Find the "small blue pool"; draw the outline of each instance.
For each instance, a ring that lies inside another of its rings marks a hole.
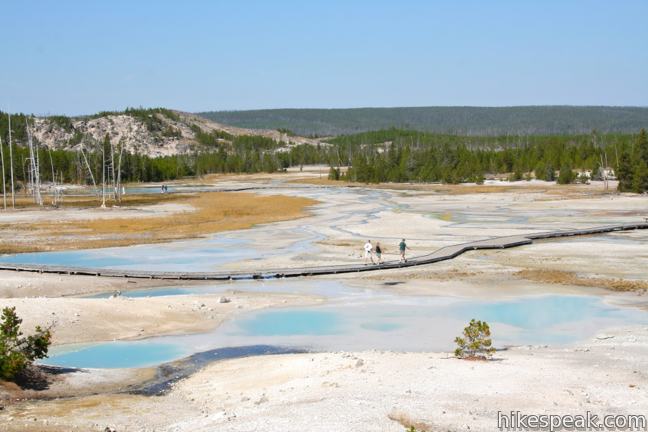
[[[156,365],[177,359],[192,353],[175,344],[134,341],[132,342],[111,342],[71,348],[50,356],[44,363],[64,367],[103,368],[136,368]]]

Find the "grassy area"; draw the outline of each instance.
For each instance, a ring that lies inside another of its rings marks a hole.
[[[90,218],[77,221],[48,221],[28,223],[13,223],[0,226],[0,231],[12,232],[12,242],[0,242],[0,253],[11,253],[108,247],[161,242],[180,239],[193,238],[212,233],[230,230],[244,229],[259,224],[288,220],[304,216],[305,208],[317,202],[306,198],[283,196],[262,196],[250,193],[234,193],[212,192],[192,195],[152,195],[130,196],[122,205],[133,206],[146,206],[151,204],[172,201],[183,206],[176,212],[170,214],[156,215],[153,208],[149,207],[154,216],[142,216],[142,212],[111,218]],[[83,211],[83,200],[76,204],[81,206],[78,211]],[[92,207],[96,207],[96,201],[92,201]]]
[[[616,279],[606,278],[597,278],[581,277],[574,273],[570,272],[554,270],[532,269],[526,269],[516,273],[517,277],[533,281],[546,283],[590,287],[598,287],[620,292],[637,291],[644,291],[648,290],[648,282],[639,280]]]
[[[166,194],[157,193],[153,194],[146,194],[124,195],[122,201],[119,205],[121,207],[127,207],[138,206],[163,202],[168,202],[186,199],[186,195],[174,194]],[[101,203],[101,199],[93,195],[65,195],[62,201],[59,205],[60,208],[97,208]],[[16,196],[16,209],[36,209],[40,207],[35,204],[32,197],[20,194]],[[51,207],[52,197],[48,195],[43,195],[43,200],[45,208]],[[109,207],[115,206],[115,202],[109,201],[105,204]],[[11,198],[7,197],[7,206],[11,208]]]

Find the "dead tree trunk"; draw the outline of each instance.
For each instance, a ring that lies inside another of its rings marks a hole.
[[[3,208],[6,212],[7,207],[6,190],[5,171],[4,158],[4,154],[2,142],[1,137],[0,139],[0,156],[2,168],[2,176],[3,198]]]
[[[12,137],[11,120],[11,116],[8,112],[8,125],[9,143],[10,165],[10,182],[11,186],[12,206],[15,210],[15,197],[14,176],[13,152],[12,147]]]
[[[80,150],[80,151],[83,157],[83,159],[90,175],[96,195],[98,196],[98,191],[95,179],[91,168],[84,151],[82,146]]]
[[[26,129],[28,141],[30,166],[29,170],[30,174],[30,185],[34,201],[37,205],[42,206],[42,198],[40,190],[40,172],[38,150],[36,145],[36,149],[33,141],[33,137],[29,123],[26,120]]]

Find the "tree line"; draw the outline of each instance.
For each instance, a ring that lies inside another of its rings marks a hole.
[[[619,180],[618,189],[621,191],[630,191],[638,193],[648,192],[648,135],[645,129],[642,128],[636,140],[636,145],[626,146],[622,151],[616,169],[616,173]]]
[[[314,145],[295,146],[286,151],[275,151],[284,144],[271,142],[267,137],[235,137],[231,143],[221,143],[208,148],[201,148],[191,153],[171,156],[155,157],[125,152],[121,156],[120,170],[122,182],[150,182],[167,181],[190,176],[199,176],[212,173],[239,173],[276,172],[290,167],[325,162],[321,151]],[[41,181],[46,182],[85,184],[99,183],[102,178],[102,172],[109,169],[111,164],[116,171],[119,150],[123,143],[111,143],[108,137],[101,141],[94,141],[84,136],[83,150],[48,149],[40,145],[37,151]],[[14,138],[13,153],[14,179],[17,191],[25,186],[29,178],[29,149]],[[2,140],[5,169],[5,182],[9,183],[10,154],[7,141]]]
[[[341,157],[340,162],[331,166],[330,178],[372,183],[385,182],[443,182],[447,183],[482,182],[486,174],[498,174],[509,173],[511,181],[534,178],[562,183],[569,183],[586,178],[577,176],[576,170],[590,172],[593,179],[599,179],[603,173],[602,168],[613,168],[619,179],[619,189],[623,191],[648,192],[648,139],[643,128],[639,134],[601,134],[595,131],[579,135],[483,136],[479,137],[429,133],[399,129],[390,129],[337,137],[331,140]],[[350,161],[350,166],[345,174],[341,173],[339,167]]]
[[[335,137],[323,145],[292,145],[261,136],[234,136],[222,131],[204,131],[196,126],[195,134],[199,144],[191,153],[171,156],[153,157],[122,152],[119,166],[122,182],[154,182],[215,173],[241,173],[276,172],[291,167],[318,163],[330,165],[330,178],[370,183],[387,182],[443,182],[447,183],[482,182],[486,175],[507,173],[512,181],[532,178],[569,183],[584,179],[577,176],[577,171],[590,171],[594,179],[600,178],[603,168],[612,167],[617,174],[620,191],[644,192],[648,190],[648,139],[643,128],[639,134],[601,133],[595,131],[581,135],[470,136],[424,132],[396,128]],[[117,170],[114,152],[123,148],[124,142],[113,143],[107,135],[102,142],[80,134],[69,145],[77,145],[77,150],[63,149],[51,150],[39,145],[38,152],[41,180],[82,184],[98,183],[110,162]],[[24,145],[26,138],[25,124],[30,120],[27,115],[12,116],[14,172],[18,187],[28,181],[28,150]],[[5,167],[9,166],[7,115],[0,115],[0,137],[2,141]],[[149,119],[154,118],[150,110],[131,110],[129,114]],[[174,116],[173,112],[154,111],[159,114]],[[5,169],[5,178],[8,182],[9,170]],[[349,169],[344,173],[340,170],[344,166]],[[65,122],[64,118],[55,121]]]

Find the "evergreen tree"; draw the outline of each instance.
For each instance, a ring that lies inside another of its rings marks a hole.
[[[569,165],[563,165],[560,170],[560,172],[557,181],[558,184],[568,184],[573,183],[573,182],[576,178],[576,176],[572,169],[573,168]]]
[[[642,128],[637,138],[637,149],[639,158],[648,164],[648,134],[645,129]]]
[[[618,191],[623,192],[631,191],[633,187],[633,166],[631,158],[629,152],[624,150],[620,157],[619,164],[617,168],[616,173],[618,180]]]
[[[643,193],[648,191],[648,165],[642,158],[635,166],[633,174],[632,183],[632,191],[639,193]]]

